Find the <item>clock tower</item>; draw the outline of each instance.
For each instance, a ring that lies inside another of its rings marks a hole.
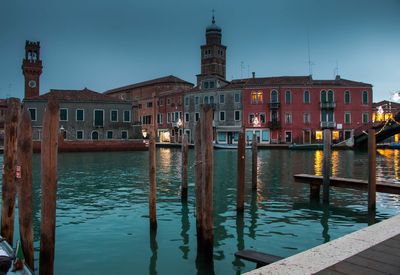
[[[25,50],[25,58],[23,59],[22,68],[23,74],[25,78],[25,98],[30,98],[39,95],[39,79],[42,72],[42,62],[40,59],[40,42],[36,42],[26,41]]]

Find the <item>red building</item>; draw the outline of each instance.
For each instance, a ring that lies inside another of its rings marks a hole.
[[[363,124],[371,121],[372,107],[372,85],[343,79],[338,76],[333,80],[315,80],[310,76],[287,76],[283,77],[250,78],[246,80],[243,90],[243,125],[249,140],[255,132],[261,143],[319,143],[322,139],[322,130],[326,128],[332,129],[332,138],[335,143],[351,137],[354,130]]]

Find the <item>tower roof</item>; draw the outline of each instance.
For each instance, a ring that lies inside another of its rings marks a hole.
[[[206,29],[206,33],[215,33],[213,32],[221,33],[221,28],[215,24],[215,18],[213,14],[212,18],[212,22]]]

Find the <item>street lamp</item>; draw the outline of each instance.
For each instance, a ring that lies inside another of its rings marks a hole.
[[[146,129],[142,129],[142,135],[145,140],[147,136],[147,134],[148,134]]]

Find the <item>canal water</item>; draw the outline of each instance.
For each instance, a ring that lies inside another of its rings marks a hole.
[[[158,180],[157,209],[158,229],[156,235],[150,235],[148,215],[148,152],[82,153],[60,153],[59,158],[56,236],[55,274],[211,274],[210,268],[196,263],[196,234],[194,190],[194,150],[189,151],[189,199],[187,204],[181,204],[179,190],[181,174],[180,149],[159,148],[157,152],[157,174]],[[367,194],[361,191],[332,189],[330,207],[310,202],[308,185],[293,182],[293,175],[300,172],[321,175],[323,152],[317,151],[259,150],[258,192],[251,193],[251,151],[246,150],[246,182],[245,211],[243,216],[236,217],[236,151],[220,150],[214,153],[214,270],[215,274],[239,274],[255,268],[256,264],[236,259],[233,254],[240,249],[253,249],[284,257],[292,255],[334,239],[400,213],[400,196],[378,193],[376,215],[367,215]],[[367,153],[360,151],[332,151],[332,170],[334,176],[367,179]],[[377,178],[400,184],[400,150],[377,150]],[[34,155],[34,229],[36,266],[38,267],[40,203],[40,155]]]

